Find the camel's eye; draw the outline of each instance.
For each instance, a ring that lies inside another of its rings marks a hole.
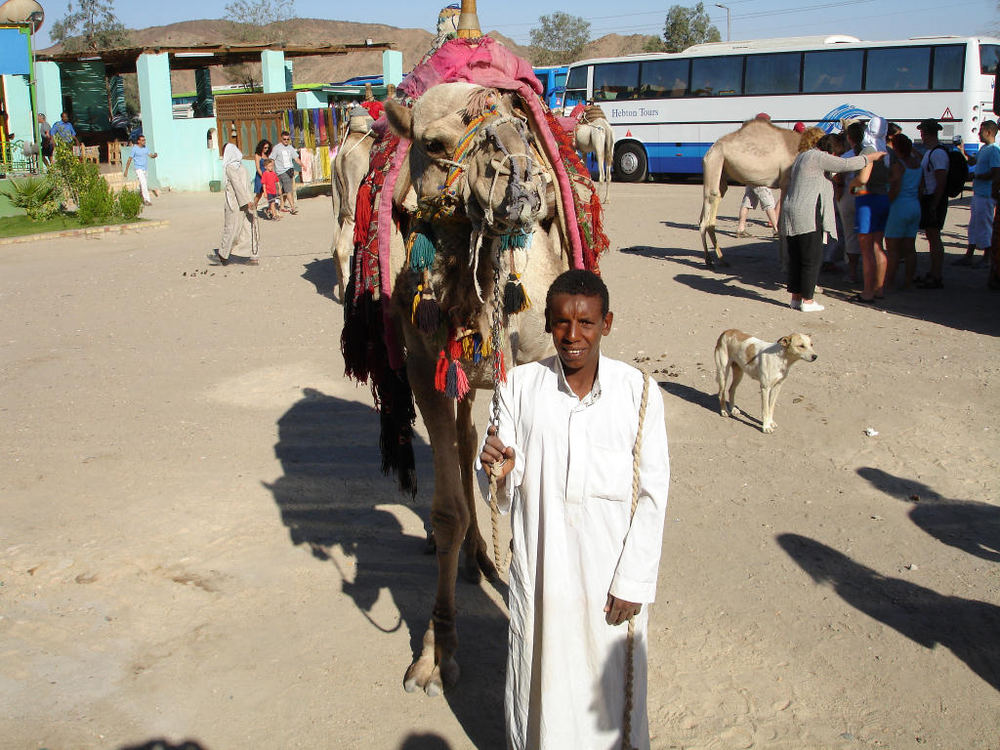
[[[428,154],[435,156],[441,156],[445,155],[445,145],[441,140],[434,138],[429,138],[424,140],[424,147]]]

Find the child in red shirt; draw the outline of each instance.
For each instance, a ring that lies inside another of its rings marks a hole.
[[[274,159],[265,159],[261,161],[263,169],[261,177],[261,181],[267,200],[267,215],[274,220],[280,220],[279,210],[280,206],[279,185],[279,180],[278,176],[274,170]]]

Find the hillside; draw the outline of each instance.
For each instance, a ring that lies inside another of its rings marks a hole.
[[[325,43],[360,43],[369,38],[377,42],[390,42],[403,54],[403,71],[410,70],[431,45],[433,34],[423,29],[404,29],[381,24],[371,24],[310,18],[272,24],[266,28],[269,37],[279,35],[288,43],[303,45]],[[228,21],[216,19],[203,19],[130,30],[131,42],[136,45],[156,44],[177,46],[214,43],[238,43],[240,39],[235,25]],[[375,50],[356,52],[342,56],[298,58],[294,61],[294,80],[296,84],[340,81],[358,75],[380,74],[382,70],[382,52]],[[611,56],[640,52],[645,38],[641,35],[624,36],[608,34],[590,42],[584,47],[583,58]],[[190,70],[172,73],[173,91],[194,90],[194,74]],[[530,48],[518,44],[497,32],[490,30],[489,35],[520,55],[530,59]],[[226,82],[225,72],[213,70],[213,81],[218,84]],[[57,45],[41,51],[57,51],[61,47]]]

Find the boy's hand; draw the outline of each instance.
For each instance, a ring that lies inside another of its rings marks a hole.
[[[642,604],[625,601],[609,594],[607,600],[604,610],[606,614],[606,622],[610,625],[616,626],[626,622],[633,617],[639,614]]]
[[[484,469],[494,473],[498,481],[503,479],[513,470],[515,452],[512,447],[505,446],[497,436],[497,426],[489,426],[488,431],[488,436],[480,456],[480,462]]]

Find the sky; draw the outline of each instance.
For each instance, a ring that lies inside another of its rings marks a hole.
[[[1000,34],[1000,16],[996,0],[955,0],[944,4],[939,0],[843,0],[839,2],[799,0],[729,0],[721,4],[728,6],[732,40],[844,33],[868,40],[903,39],[915,36],[950,34],[965,36]],[[661,34],[667,10],[674,2],[659,3],[648,0],[579,0],[570,9],[560,0],[477,0],[478,12],[483,30],[496,30],[517,42],[527,45],[531,28],[537,25],[539,16],[563,10],[591,21],[592,39],[607,34]],[[382,0],[376,3],[336,3],[329,0],[294,0],[296,17],[377,23],[433,31],[438,9],[448,3],[444,0],[415,3],[410,0]],[[141,28],[188,20],[225,17],[226,0],[173,0],[168,3],[150,3],[139,0],[113,0],[114,10],[128,28]],[[49,46],[47,28],[66,13],[66,0],[41,0],[47,19],[36,40],[37,49]],[[727,11],[709,0],[704,6],[725,40],[727,35]],[[678,4],[694,6],[694,1],[682,0]]]

